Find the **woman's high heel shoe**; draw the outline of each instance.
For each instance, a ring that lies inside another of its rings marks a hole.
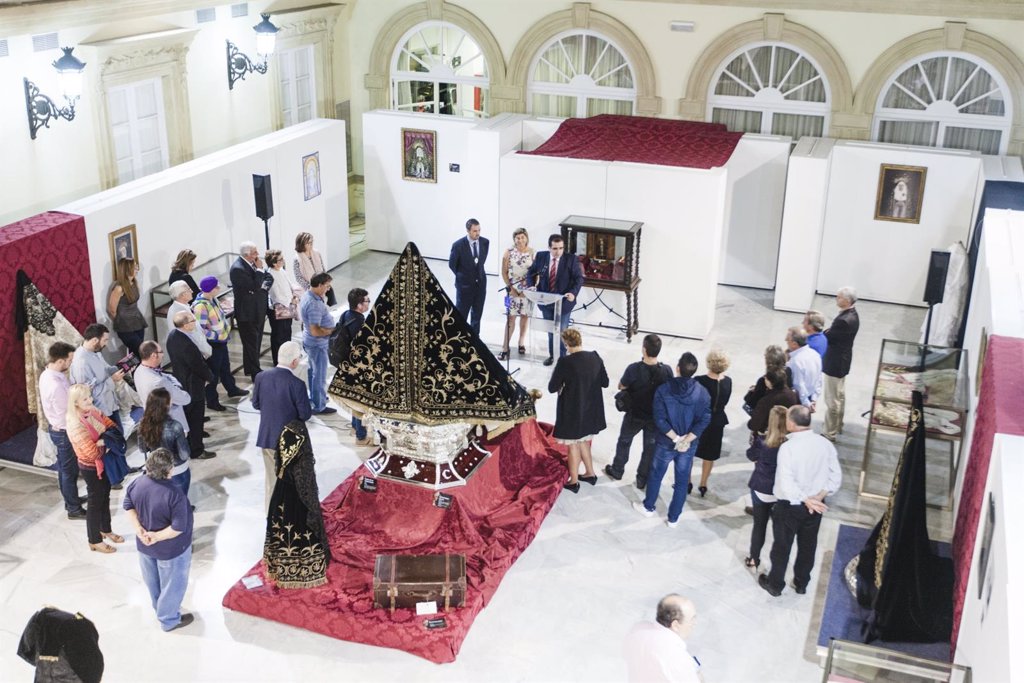
[[[591,476],[579,476],[578,481],[586,482],[591,485],[596,485],[598,478],[596,474]]]
[[[699,486],[698,488],[699,494],[701,498],[704,498],[708,490],[709,489],[705,486]]]
[[[510,354],[508,350],[503,350],[499,353],[498,358],[499,361],[504,361],[508,359]]]
[[[90,550],[93,551],[103,553],[112,553],[116,552],[116,548],[108,545],[105,543],[101,542],[96,544],[89,544]]]
[[[120,544],[124,542],[124,538],[117,534],[110,532],[106,533],[101,534],[103,538],[112,542]]]
[[[525,355],[526,351],[526,347],[523,345],[519,345],[518,350],[519,355]]]

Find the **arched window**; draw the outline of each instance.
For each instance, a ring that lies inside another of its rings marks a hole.
[[[876,109],[873,139],[886,142],[980,151],[986,154],[1005,154],[1012,119],[1006,82],[992,67],[976,57],[963,53],[932,53],[918,58],[898,70],[882,89]]]
[[[636,91],[632,67],[621,50],[604,37],[590,31],[573,31],[559,35],[539,52],[531,68],[527,91],[527,111],[536,115],[581,118],[601,114],[633,114],[635,109]]]
[[[461,28],[447,22],[431,21],[415,26],[403,36],[393,57],[391,66],[392,108],[400,110],[471,117],[487,117],[489,78],[486,60],[478,44]]]
[[[807,54],[781,43],[762,43],[746,47],[727,58],[712,81],[708,99],[709,117],[713,122],[726,124],[728,130],[791,136],[795,139],[805,135],[820,136],[826,134],[830,107],[830,91],[822,71]]]

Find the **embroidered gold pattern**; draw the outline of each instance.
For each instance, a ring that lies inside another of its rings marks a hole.
[[[923,438],[924,427],[921,423],[922,415],[920,410],[912,409],[908,426],[908,435],[904,442],[897,464],[888,500],[886,511],[883,516],[882,522],[876,542],[875,570],[874,583],[877,589],[881,587],[883,574],[889,548],[890,534],[894,503],[901,484],[900,477],[905,459],[918,438]]]

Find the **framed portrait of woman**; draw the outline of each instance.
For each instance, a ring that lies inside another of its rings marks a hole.
[[[116,273],[116,268],[118,260],[124,258],[128,258],[138,262],[139,260],[138,255],[136,229],[135,223],[113,231],[108,234],[112,267],[112,272]]]
[[[411,181],[436,183],[437,160],[436,155],[436,131],[408,129],[403,128],[401,132],[402,138],[402,178]]]
[[[922,167],[886,164],[881,163],[876,198],[875,220],[893,221],[918,224],[920,221],[927,168]]]

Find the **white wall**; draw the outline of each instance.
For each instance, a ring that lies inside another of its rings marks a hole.
[[[1024,677],[1024,654],[1019,647],[1017,637],[1024,637],[1022,618],[1024,614],[1024,583],[1020,569],[1024,560],[1024,541],[1018,532],[1024,522],[1024,500],[1020,495],[1019,487],[1024,478],[1024,437],[998,434],[994,438],[992,457],[967,588],[954,662],[972,667],[973,679],[979,681],[1016,681]],[[995,505],[995,521],[986,577],[979,572],[979,558],[991,492]],[[983,582],[983,595],[979,598],[979,582]]]
[[[978,153],[838,140],[834,148],[830,169],[824,231],[817,283],[818,292],[832,294],[845,285],[855,286],[861,298],[900,304],[921,305],[931,249],[944,249],[957,240],[967,241],[981,161]],[[927,167],[920,224],[874,220],[880,165],[884,163]]]
[[[775,283],[786,183],[787,166],[790,153],[791,138],[787,137],[745,134],[740,140],[726,165],[728,174],[726,230],[723,235],[722,258],[719,279],[722,284],[771,289]]]
[[[816,290],[818,269],[823,231],[830,162],[835,139],[804,137],[798,142],[789,159],[786,183],[787,190],[782,222],[774,303],[774,309],[803,313],[811,308]]]
[[[149,289],[166,282],[172,260],[180,249],[190,248],[197,252],[200,263],[225,252],[236,252],[239,243],[249,239],[264,247],[264,222],[255,216],[252,174],[271,174],[275,215],[270,221],[270,245],[283,251],[290,269],[294,251],[294,236],[301,231],[311,232],[329,267],[349,260],[347,177],[344,122],[328,120],[316,120],[290,127],[60,207],[60,210],[85,216],[94,294],[99,318],[103,319],[112,273],[108,242],[109,232],[135,223],[141,263],[142,311],[149,318]],[[302,157],[318,150],[321,168],[321,195],[305,202],[303,190]]]

